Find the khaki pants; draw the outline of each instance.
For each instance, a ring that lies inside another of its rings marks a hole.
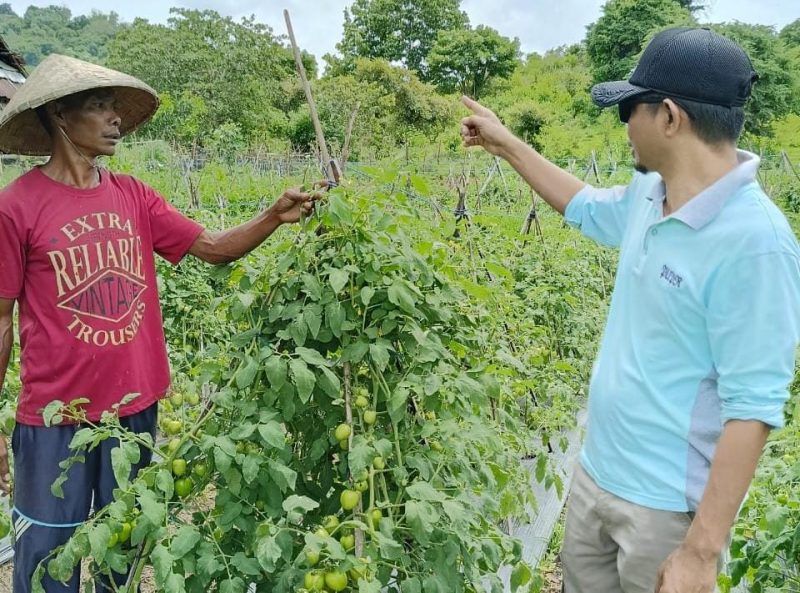
[[[565,593],[654,593],[658,570],[663,561],[681,544],[691,524],[692,517],[689,513],[662,511],[643,507],[620,498],[598,487],[578,463],[568,501],[565,534],[561,556],[563,567]]]

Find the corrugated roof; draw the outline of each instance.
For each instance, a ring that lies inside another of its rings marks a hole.
[[[21,84],[25,81],[25,77],[17,70],[12,67],[1,61],[0,62],[0,79],[5,79],[17,84]]]

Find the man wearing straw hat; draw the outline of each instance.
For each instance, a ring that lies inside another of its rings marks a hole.
[[[118,408],[122,425],[133,432],[155,434],[157,401],[169,387],[169,369],[157,291],[154,253],[176,265],[187,253],[213,264],[233,261],[255,248],[284,223],[293,223],[312,211],[316,196],[290,189],[257,218],[229,230],[212,233],[181,214],[154,190],[134,178],[99,168],[96,159],[102,155],[113,155],[121,138],[148,121],[159,105],[155,90],[133,77],[68,57],[54,55],[45,59],[18,91],[0,116],[0,152],[51,156],[47,163],[26,173],[0,192],[0,387],[4,379],[13,343],[12,311],[19,302],[22,384],[12,442],[15,458],[14,528],[15,536],[14,593],[29,593],[32,573],[40,561],[65,541],[91,511],[110,503],[115,483],[109,454],[115,443],[106,442],[86,454],[85,462],[72,466],[62,499],[53,498],[49,488],[60,473],[59,462],[71,455],[68,446],[79,425],[44,426],[42,411],[51,401],[86,397],[85,416],[94,422],[131,392],[139,396]],[[5,439],[0,437],[0,489],[9,492],[9,471]],[[77,592],[80,578],[76,571],[67,588],[45,577],[45,591]],[[151,461],[145,451],[133,472]]]
[[[721,556],[770,429],[782,425],[800,337],[800,249],[785,217],[763,192],[756,179],[759,157],[736,148],[744,121],[744,108],[756,76],[748,57],[739,45],[705,28],[673,28],[659,32],[648,45],[629,80],[597,84],[591,94],[598,107],[618,106],[621,121],[626,123],[637,174],[627,187],[593,188],[553,164],[511,134],[491,111],[465,97],[464,104],[474,112],[461,122],[465,145],[481,147],[508,160],[539,194],[573,226],[592,239],[621,250],[608,320],[591,378],[587,434],[569,498],[562,555],[565,593],[709,593],[714,590]]]

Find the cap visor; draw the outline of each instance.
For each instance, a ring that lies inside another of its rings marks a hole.
[[[594,85],[591,90],[592,99],[595,104],[602,108],[610,107],[635,96],[649,91],[649,89],[631,84],[627,81],[613,81],[615,82],[602,83]]]

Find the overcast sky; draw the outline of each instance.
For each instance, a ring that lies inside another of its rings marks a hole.
[[[169,6],[215,10],[223,15],[238,19],[243,16],[255,15],[257,20],[270,25],[277,34],[286,33],[282,11],[289,8],[298,42],[301,47],[319,58],[326,53],[335,51],[335,44],[341,39],[344,8],[353,0],[127,0],[123,2],[109,0],[9,0],[17,14],[23,14],[28,5],[45,6],[55,4],[68,6],[74,14],[89,14],[92,9],[117,12],[123,21],[131,21],[136,17],[145,18],[152,22],[165,22],[169,15]],[[555,47],[580,41],[584,36],[586,26],[598,18],[603,0],[463,0],[462,5],[473,25],[482,24],[493,27],[506,36],[519,38],[523,52],[542,52]],[[740,21],[770,25],[780,28],[800,17],[800,0],[710,0],[708,9],[700,15],[700,20],[706,22]]]

